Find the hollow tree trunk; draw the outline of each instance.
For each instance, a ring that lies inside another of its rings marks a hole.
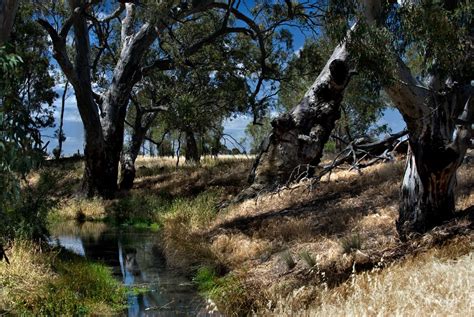
[[[197,144],[194,133],[192,130],[186,130],[185,135],[186,139],[186,143],[185,160],[187,164],[199,164],[200,160],[200,155],[199,153]]]
[[[272,132],[262,145],[249,178],[251,186],[239,195],[238,200],[250,198],[256,196],[259,192],[271,190],[290,181],[297,179],[301,172],[306,171],[310,174],[314,168],[320,161],[324,146],[334,128],[336,120],[340,118],[340,106],[345,88],[349,81],[350,75],[348,61],[348,54],[345,41],[337,47],[312,86],[299,104],[288,113],[283,114],[272,121]]]

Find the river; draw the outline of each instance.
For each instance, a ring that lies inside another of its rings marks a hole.
[[[144,316],[213,316],[205,311],[205,300],[200,297],[189,279],[168,268],[159,247],[160,239],[158,233],[147,230],[112,227],[100,222],[87,222],[83,223],[71,222],[62,222],[51,226],[51,243],[62,246],[67,249],[86,258],[104,263],[111,268],[114,276],[127,286],[135,286],[142,290],[136,294],[128,294],[128,308],[122,315],[131,317]]]

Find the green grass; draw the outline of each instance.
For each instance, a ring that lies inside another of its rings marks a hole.
[[[0,313],[4,312],[10,315],[35,316],[73,316],[96,315],[109,315],[124,309],[127,289],[113,278],[110,269],[99,263],[92,262],[63,250],[44,248],[30,242],[16,242],[10,252],[11,265],[0,262]]]
[[[104,309],[104,304],[113,311],[119,310],[124,307],[125,289],[111,275],[110,269],[101,264],[88,262],[84,260],[71,260],[57,263],[57,272],[60,277],[55,281],[50,283],[45,287],[46,297],[42,302],[27,308],[37,315],[55,316],[64,315],[87,315],[94,314],[96,309]]]
[[[289,250],[286,250],[281,253],[280,252],[280,256],[287,269],[289,270],[293,269],[296,265],[296,263],[294,259]]]
[[[214,219],[217,212],[217,204],[219,200],[219,191],[214,190],[210,190],[201,193],[193,198],[181,198],[175,199],[169,207],[167,211],[162,213],[160,218],[162,223],[167,222],[172,222],[173,219],[178,219],[186,223],[193,228],[202,228],[208,226],[213,219]]]
[[[212,300],[217,306],[221,312],[228,316],[240,316],[251,310],[251,306],[253,302],[249,295],[250,293],[248,289],[244,286],[239,278],[231,274],[226,275],[222,277],[217,276],[215,270],[209,267],[203,266],[198,269],[193,280],[199,291],[203,296]]]

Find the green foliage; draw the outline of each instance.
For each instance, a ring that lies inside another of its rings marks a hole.
[[[271,125],[271,117],[266,116],[261,119],[260,124],[254,124],[251,122],[248,124],[245,130],[246,137],[250,140],[250,153],[255,154],[259,152],[261,144],[264,140],[270,133],[272,128]]]
[[[380,85],[389,85],[395,76],[394,75],[396,61],[392,47],[394,40],[392,33],[387,28],[379,28],[375,26],[370,26],[362,22],[359,22],[348,42],[348,49],[355,63],[356,71],[363,72],[364,80],[368,83],[376,88],[380,87]],[[363,93],[361,96],[366,97]]]
[[[171,198],[167,195],[154,194],[136,193],[130,193],[130,194],[117,200],[110,208],[111,213],[113,216],[113,220],[119,223],[119,224],[130,225],[138,227],[160,226],[159,218],[161,214],[168,212],[171,206]]]
[[[336,153],[337,151],[336,146],[336,142],[333,140],[329,140],[324,146],[324,152],[327,153]]]
[[[52,88],[55,82],[49,73],[50,68],[47,53],[47,46],[46,37],[31,18],[32,10],[30,4],[24,4],[18,12],[11,39],[7,46],[0,49],[0,178],[0,187],[2,191],[0,195],[0,244],[11,238],[16,234],[20,234],[25,237],[37,238],[43,235],[45,214],[47,209],[46,196],[34,196],[44,194],[44,187],[41,182],[48,176],[43,175],[37,188],[33,189],[28,187],[21,188],[20,181],[34,167],[42,160],[42,145],[40,129],[53,125],[52,110],[51,106],[56,95]]]
[[[317,41],[313,40],[307,40],[304,45],[289,61],[288,66],[283,75],[283,81],[281,82],[280,91],[278,95],[280,104],[284,110],[289,110],[296,106],[301,100],[306,92],[315,80],[324,66],[332,48],[331,42],[323,38]]]
[[[403,34],[403,42],[404,46],[417,52],[422,61],[422,76],[434,71],[444,77],[450,75],[465,77],[469,77],[474,72],[474,63],[472,59],[472,30],[474,18],[474,5],[470,2],[460,2],[453,6],[440,1],[430,0],[424,0],[415,6],[401,6],[397,12],[397,16],[400,22],[400,33]]]
[[[2,213],[0,220],[0,243],[4,243],[9,240],[15,237],[20,238],[37,240],[46,238],[47,232],[46,225],[48,212],[55,206],[55,202],[50,198],[54,187],[53,185],[57,180],[57,176],[47,171],[42,171],[39,175],[39,179],[37,183],[33,185],[26,185],[14,196],[8,196],[3,200]]]

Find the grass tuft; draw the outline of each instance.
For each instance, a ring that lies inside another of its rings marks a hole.
[[[289,250],[286,250],[282,252],[281,251],[280,256],[287,269],[289,270],[293,269],[296,265],[296,263],[294,259]]]
[[[361,250],[362,246],[362,241],[361,237],[359,233],[355,234],[351,234],[350,236],[341,239],[341,245],[344,254],[349,254],[358,250]]]
[[[306,264],[310,269],[316,266],[316,262],[311,253],[305,250],[299,253],[300,257]]]

